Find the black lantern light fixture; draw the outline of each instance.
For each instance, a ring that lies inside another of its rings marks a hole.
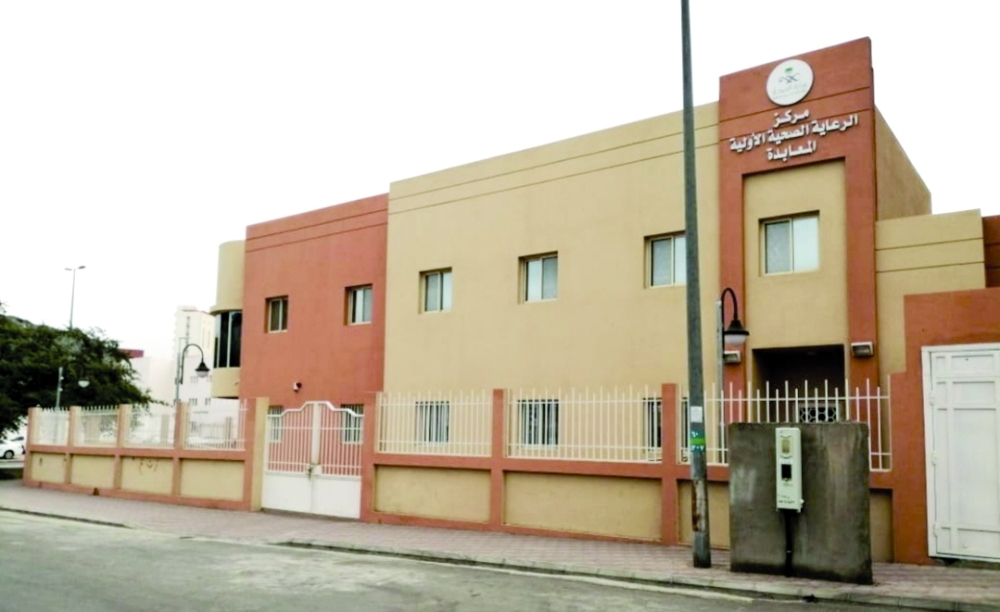
[[[724,343],[729,345],[738,346],[744,345],[750,332],[745,328],[739,318],[738,309],[738,303],[736,295],[732,288],[726,286],[721,295],[722,315],[723,325],[725,321],[725,298],[727,294],[731,297],[733,305],[733,317],[729,324],[724,330],[723,335]]]

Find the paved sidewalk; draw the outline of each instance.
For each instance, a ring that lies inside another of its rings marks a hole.
[[[1000,610],[1000,571],[885,564],[875,564],[875,586],[862,586],[728,572],[728,554],[714,550],[712,570],[693,569],[689,548],[525,536],[497,533],[381,525],[295,516],[211,510],[83,495],[22,487],[20,481],[0,481],[0,508],[129,526],[181,535],[258,543],[287,544],[397,554],[435,560],[520,568],[559,573],[574,573],[783,596],[807,597],[938,610]]]

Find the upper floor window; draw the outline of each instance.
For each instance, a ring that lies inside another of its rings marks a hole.
[[[215,316],[215,345],[214,356],[215,368],[240,367],[242,315],[241,311],[229,311],[220,313]]]
[[[359,324],[370,323],[372,319],[372,285],[353,287],[348,289],[348,324],[354,325]]]
[[[273,298],[267,299],[267,310],[268,314],[267,325],[267,331],[271,333],[287,331],[288,327],[288,319],[289,301],[287,296]]]
[[[535,256],[523,258],[521,263],[522,273],[522,299],[526,302],[554,299],[557,297],[558,273],[558,261],[557,254],[546,254],[548,255]]]
[[[686,284],[686,239],[684,233],[647,238],[647,287],[674,285]]]
[[[819,268],[819,215],[816,213],[788,218],[770,220],[763,222],[764,260],[764,270],[766,274],[774,274],[815,270]]]
[[[423,310],[427,312],[450,311],[452,306],[452,273],[450,269],[446,269],[423,273]]]
[[[189,406],[198,406],[198,399],[196,398],[190,398],[188,404],[189,402]]]

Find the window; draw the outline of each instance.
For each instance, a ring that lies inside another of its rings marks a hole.
[[[267,300],[267,313],[268,318],[267,325],[267,329],[268,333],[284,332],[288,330],[288,313],[289,305],[287,296],[283,297],[273,298]]]
[[[676,234],[671,236],[652,237],[647,239],[647,287],[678,285],[686,284],[686,239],[684,234]]]
[[[528,302],[555,299],[557,295],[557,284],[558,276],[557,261],[557,254],[548,254],[550,255],[536,256],[522,259],[522,276],[523,290],[522,295],[523,301]]]
[[[427,312],[450,311],[452,306],[452,274],[451,269],[423,273],[423,310]]]
[[[766,274],[797,272],[816,270],[819,266],[819,218],[817,213],[798,217],[767,221],[763,223],[764,257],[764,268]]]
[[[372,319],[372,285],[355,287],[348,289],[348,324],[354,325],[359,324],[370,323]]]
[[[342,405],[341,407],[357,414],[356,416],[350,412],[341,412],[342,418],[342,441],[345,443],[361,443],[363,439],[362,437],[363,415],[364,405]]]
[[[269,406],[267,414],[267,422],[269,435],[267,441],[275,443],[281,442],[282,438],[282,424],[283,406]]]
[[[215,337],[214,368],[240,367],[242,311],[228,311],[215,314]]]
[[[199,376],[195,375],[189,377],[189,383],[198,383],[199,379]]]
[[[191,398],[188,403],[190,407],[191,406],[197,406],[198,404],[198,399],[196,398]]]
[[[558,445],[559,417],[559,400],[518,400],[520,427],[520,444],[525,445]]]
[[[416,403],[417,431],[417,441],[424,443],[447,443],[449,439],[450,406],[448,401],[421,401]]]
[[[658,398],[647,398],[644,400],[645,408],[645,446],[649,449],[657,449],[662,448],[662,399]]]
[[[203,404],[205,406],[209,406],[211,403],[211,398],[209,397],[207,398],[205,398]]]

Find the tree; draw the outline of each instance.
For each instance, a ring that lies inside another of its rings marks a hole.
[[[101,330],[58,329],[6,315],[0,302],[0,433],[16,428],[31,406],[55,406],[58,369],[63,366],[61,406],[88,405],[148,404],[153,402],[147,390],[139,389],[135,384],[136,374],[127,355],[120,350],[116,341],[106,338]],[[77,383],[85,379],[89,384],[84,388]]]

